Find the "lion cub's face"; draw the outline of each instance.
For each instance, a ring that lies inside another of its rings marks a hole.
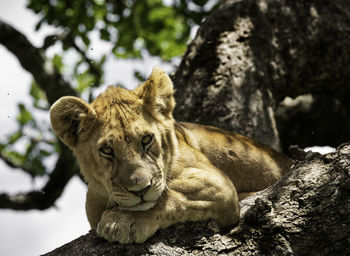
[[[82,173],[90,185],[102,188],[108,193],[110,207],[117,205],[120,209],[137,210],[147,210],[154,206],[162,194],[166,186],[167,171],[173,150],[174,138],[174,121],[172,117],[172,111],[174,107],[173,88],[169,77],[161,70],[156,68],[148,80],[133,91],[114,87],[110,87],[90,105],[75,97],[63,97],[52,106],[51,113],[51,120],[53,128],[60,137],[62,141],[72,148],[81,168]]]

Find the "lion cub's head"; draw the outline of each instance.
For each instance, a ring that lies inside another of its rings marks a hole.
[[[118,205],[121,209],[136,210],[147,210],[154,206],[166,187],[166,179],[171,157],[176,147],[176,141],[174,133],[174,122],[172,113],[175,103],[173,96],[174,91],[170,78],[159,68],[155,68],[149,78],[142,84],[134,90],[128,90],[116,87],[110,87],[90,104],[76,97],[62,97],[52,107],[50,112],[52,127],[62,141],[72,149],[79,162],[82,173],[90,185],[103,190],[109,194],[109,204]]]

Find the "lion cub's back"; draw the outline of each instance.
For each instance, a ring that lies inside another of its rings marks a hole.
[[[238,192],[253,192],[261,190],[272,184],[281,177],[284,173],[288,171],[292,163],[290,159],[274,150],[255,141],[244,136],[215,127],[180,122],[176,124],[176,129],[181,132],[186,143],[205,154],[214,166],[222,170],[228,175],[235,185]]]

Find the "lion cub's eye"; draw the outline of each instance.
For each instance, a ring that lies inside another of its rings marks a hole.
[[[100,149],[99,151],[101,156],[108,158],[112,158],[114,157],[114,153],[112,148],[109,146],[105,146],[101,148]]]
[[[154,137],[153,135],[145,135],[144,137],[143,135],[141,142],[144,149],[145,150],[147,150],[151,145],[153,143]]]

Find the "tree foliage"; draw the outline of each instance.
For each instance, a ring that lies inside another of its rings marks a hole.
[[[60,195],[61,191],[72,176],[78,172],[73,158],[67,157],[69,150],[59,143],[53,134],[49,126],[42,124],[32,110],[47,115],[50,105],[60,97],[66,95],[86,96],[92,101],[92,91],[103,82],[104,74],[104,65],[108,58],[124,59],[126,58],[141,59],[147,54],[160,57],[164,61],[170,61],[184,52],[193,27],[201,23],[203,19],[217,7],[219,1],[213,0],[176,0],[172,1],[152,0],[139,1],[133,0],[120,0],[116,1],[104,0],[55,0],[51,1],[37,0],[28,0],[27,7],[36,13],[40,18],[34,29],[41,30],[45,24],[53,28],[55,32],[46,36],[41,47],[36,47],[20,32],[0,20],[0,43],[16,56],[23,68],[33,74],[33,80],[30,85],[30,95],[34,106],[27,106],[22,103],[18,103],[17,128],[6,140],[0,142],[0,157],[10,168],[18,168],[34,177],[46,175],[54,179],[62,175],[67,175],[55,186],[54,180],[49,180],[41,193],[35,194],[35,198],[43,194],[51,203],[36,204],[27,202],[32,202],[34,197],[30,194],[22,194],[22,201],[5,193],[0,194],[0,208],[27,209],[35,208],[44,209],[50,207]],[[99,40],[108,42],[110,47],[102,56],[92,56],[92,43],[97,33]],[[56,156],[57,160],[55,167],[51,169],[45,165],[46,158]],[[55,45],[59,45],[61,51],[52,57],[47,57],[48,50]],[[71,52],[78,56],[68,68],[65,58]],[[65,160],[65,167],[72,166],[68,171],[60,168]],[[135,69],[135,76],[141,78],[140,73]]]
[[[30,8],[42,17],[35,29],[39,29],[43,23],[66,29],[64,36],[68,39],[62,43],[65,49],[69,49],[71,45],[70,39],[80,40],[84,48],[88,50],[91,40],[88,34],[97,30],[101,39],[112,43],[114,46],[112,50],[115,55],[123,58],[127,57],[140,58],[142,49],[147,49],[150,54],[158,56],[168,60],[183,53],[188,39],[190,30],[193,25],[200,23],[203,18],[207,13],[205,6],[209,1],[170,1],[167,5],[161,0],[129,1],[79,0],[75,1],[63,0],[56,1],[30,0],[28,7]],[[188,6],[193,6],[189,10]]]

